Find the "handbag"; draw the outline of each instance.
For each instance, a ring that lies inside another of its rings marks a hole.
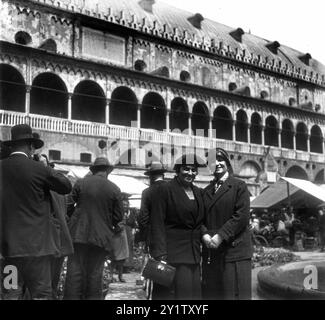
[[[149,258],[142,272],[142,276],[151,280],[154,282],[163,286],[170,287],[173,283],[176,271],[176,268],[170,265],[163,261],[158,261],[151,258]]]

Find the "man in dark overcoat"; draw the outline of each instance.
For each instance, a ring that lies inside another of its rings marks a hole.
[[[148,241],[149,231],[150,226],[149,222],[150,218],[150,214],[152,213],[153,204],[152,199],[153,199],[153,195],[156,191],[160,185],[166,183],[164,179],[164,174],[166,171],[161,162],[157,161],[153,161],[148,170],[143,173],[149,177],[150,186],[144,190],[143,190],[141,198],[141,203],[140,210],[138,218],[138,222],[139,228],[141,235],[141,240],[145,241],[147,249],[149,245]]]
[[[141,240],[145,242],[145,252],[148,252],[149,248],[150,220],[150,215],[154,213],[154,206],[153,199],[154,193],[158,191],[160,185],[161,185],[167,182],[164,179],[164,174],[167,170],[163,166],[161,162],[157,161],[153,161],[150,166],[148,170],[143,173],[149,177],[150,186],[142,192],[141,201],[140,214],[139,212],[138,222],[140,233]],[[147,292],[148,292],[147,297],[149,299],[159,300],[160,298],[159,294],[165,290],[158,284],[153,284],[150,280],[146,280]]]
[[[90,168],[92,174],[88,175],[84,178],[77,181],[73,188],[71,196],[71,207],[75,202],[76,206],[69,222],[71,235],[74,245],[74,253],[68,260],[64,299],[73,300],[85,299],[89,300],[98,300],[102,299],[102,277],[105,259],[107,256],[112,254],[113,246],[112,240],[115,229],[118,228],[118,223],[123,219],[123,214],[120,189],[112,182],[107,179],[108,175],[114,168],[105,157],[98,157]],[[72,208],[68,208],[69,213]]]
[[[9,157],[1,161],[0,178],[1,210],[0,209],[2,229],[1,231],[2,253],[5,259],[5,264],[15,266],[18,271],[19,283],[23,283],[29,291],[32,299],[52,299],[51,274],[51,258],[59,252],[58,244],[59,232],[56,218],[51,215],[51,209],[50,190],[54,191],[60,194],[68,194],[71,190],[70,181],[63,175],[37,161],[32,160],[32,156],[35,150],[43,146],[44,142],[33,135],[31,127],[25,123],[12,127],[11,132],[11,140],[2,143],[12,149]]]
[[[202,267],[203,277],[203,299],[251,299],[251,264],[252,250],[251,237],[249,229],[249,209],[250,205],[249,194],[246,184],[241,180],[233,177],[233,172],[227,152],[221,148],[217,148],[210,153],[209,160],[214,172],[215,179],[205,188],[203,197],[205,206],[205,222],[203,230],[203,263]]]

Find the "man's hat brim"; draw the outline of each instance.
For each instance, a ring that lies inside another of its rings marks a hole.
[[[162,174],[166,172],[168,170],[164,169],[158,169],[156,170],[148,170],[144,172],[144,175],[148,176]]]
[[[35,149],[38,149],[43,147],[44,146],[44,142],[40,139],[32,138],[27,138],[25,139],[10,140],[4,141],[3,140],[2,144],[9,147],[13,146],[18,143],[22,142],[31,143],[34,145]]]
[[[114,169],[114,166],[110,165],[93,165],[89,167],[89,169],[92,173],[93,169],[100,168],[98,167],[103,168],[107,168],[109,171],[110,174]]]

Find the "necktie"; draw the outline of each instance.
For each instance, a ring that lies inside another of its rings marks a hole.
[[[225,181],[222,180],[220,180],[216,183],[215,188],[215,192],[217,192],[217,191],[223,183]]]

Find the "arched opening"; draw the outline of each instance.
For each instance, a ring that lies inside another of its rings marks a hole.
[[[311,129],[310,140],[310,152],[319,153],[323,153],[323,138],[321,130],[318,125],[314,125]]]
[[[142,60],[136,60],[134,64],[134,69],[138,71],[145,71],[146,67],[147,67],[146,63]]]
[[[123,152],[119,158],[118,164],[116,165],[129,167],[132,166],[136,166],[137,162],[137,150],[133,148],[134,149],[128,149],[127,151]]]
[[[256,163],[252,161],[246,161],[241,167],[240,169],[239,176],[242,178],[253,180],[256,180],[261,170],[260,166]]]
[[[239,110],[236,115],[236,141],[247,142],[248,142],[248,121],[246,112],[242,110]]]
[[[265,145],[274,146],[278,146],[278,123],[276,119],[272,116],[270,116],[266,118],[265,131]]]
[[[308,131],[307,126],[303,123],[298,123],[296,130],[296,149],[298,150],[307,151],[308,149],[307,145],[308,135]]]
[[[96,82],[89,80],[84,80],[79,83],[76,87],[72,99],[72,119],[87,121],[102,123],[105,123],[105,119],[106,99],[104,93],[102,89]]]
[[[15,34],[15,41],[17,44],[26,45],[30,44],[32,42],[32,38],[31,37],[27,32],[24,31],[20,31]]]
[[[291,178],[301,179],[308,180],[308,176],[304,169],[298,166],[292,166],[292,167],[288,169],[285,176]]]
[[[143,128],[154,129],[162,131],[166,128],[166,108],[165,103],[162,97],[158,93],[150,92],[145,95],[142,102],[141,113],[141,127]]]
[[[213,137],[222,139],[231,140],[233,139],[232,131],[233,121],[230,111],[225,107],[223,106],[218,106],[214,112],[213,117],[212,125],[213,129]]]
[[[180,76],[180,80],[184,82],[189,82],[191,79],[190,73],[186,71],[182,70],[184,71],[181,71]]]
[[[109,120],[111,124],[124,126],[135,127],[137,119],[137,112],[138,102],[136,96],[132,90],[126,87],[118,87],[112,92],[110,105],[109,106]]]
[[[25,112],[25,99],[26,95],[25,82],[22,76],[18,70],[13,67],[9,65],[4,64],[0,64],[0,109],[13,111],[20,112]]]
[[[188,129],[188,116],[189,118],[188,108],[187,104],[185,100],[179,97],[176,98],[171,101],[170,125],[170,130],[174,130],[176,129],[181,131],[182,132],[186,129]]]
[[[251,143],[256,144],[262,144],[262,120],[259,114],[257,113],[253,113],[251,117],[250,137]]]
[[[56,42],[52,39],[48,39],[46,40],[40,45],[40,49],[46,50],[47,51],[56,53],[57,51],[57,46]]]
[[[192,129],[194,133],[194,135],[199,136],[208,137],[209,125],[209,115],[207,106],[202,102],[196,102],[193,107],[191,122],[192,120]]]
[[[319,171],[316,176],[314,182],[317,184],[325,184],[325,176],[324,171],[325,173],[324,169],[323,169]]]
[[[293,125],[291,121],[287,119],[286,119],[282,122],[281,141],[281,145],[283,148],[292,149],[294,148],[294,129]]]
[[[35,78],[32,85],[31,95],[30,100],[30,112],[32,113],[50,116],[54,117],[67,118],[68,112],[68,95],[66,86],[62,79],[58,75],[51,73],[42,73]]]

